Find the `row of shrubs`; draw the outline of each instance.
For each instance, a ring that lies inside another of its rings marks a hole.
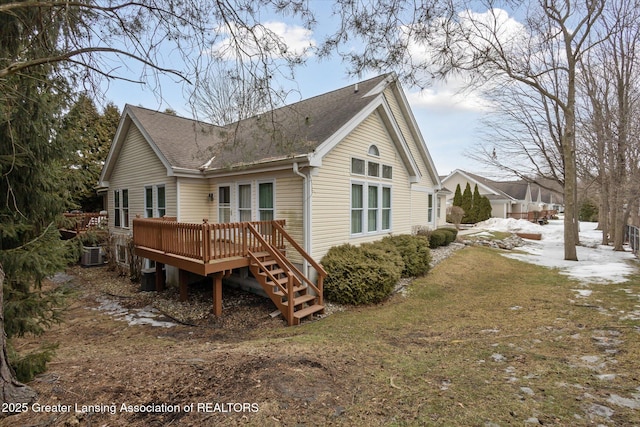
[[[427,237],[429,240],[429,245],[431,249],[434,249],[441,246],[446,246],[455,241],[456,240],[458,231],[453,228],[441,228],[435,230],[421,229],[417,231],[417,235]]]
[[[456,239],[457,230],[441,229],[428,233],[424,232],[413,235],[402,235],[388,236],[379,241],[356,246],[345,244],[331,248],[320,262],[328,273],[324,283],[324,294],[327,299],[342,304],[371,304],[381,302],[390,295],[399,279],[403,277],[415,277],[424,275],[429,271],[431,258],[430,248],[447,245]]]

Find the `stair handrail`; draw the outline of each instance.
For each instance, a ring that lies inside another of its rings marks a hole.
[[[271,279],[275,286],[277,286],[283,293],[288,291],[287,290],[283,285],[278,282],[276,277],[268,270],[263,268],[264,271],[267,276]],[[253,261],[259,265],[261,264],[261,262],[255,255],[252,251],[248,251],[249,256]]]
[[[299,243],[292,238],[280,224],[274,221],[273,225],[297,251],[301,255],[305,258],[318,273],[320,276],[324,277],[328,276],[326,270],[318,263],[301,247]]]
[[[248,231],[253,234],[263,247],[279,264],[283,268],[284,272],[288,279],[287,289],[286,290],[288,303],[288,321],[291,322],[293,318],[294,299],[293,282],[293,275],[286,262],[283,258],[281,253],[272,246],[266,240],[251,223],[246,223]],[[274,278],[274,283],[278,283]]]
[[[323,306],[323,282],[327,274],[326,270],[309,255],[299,244],[295,239],[293,239],[279,223],[274,222],[273,225],[296,251],[315,269],[318,274],[318,281],[316,285],[304,274],[297,269],[287,258],[286,261],[295,272],[308,284],[312,287],[318,297],[318,303]]]

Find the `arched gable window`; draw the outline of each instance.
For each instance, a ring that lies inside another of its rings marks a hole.
[[[380,155],[379,150],[376,145],[371,145],[368,150],[368,154],[374,156],[379,157]]]

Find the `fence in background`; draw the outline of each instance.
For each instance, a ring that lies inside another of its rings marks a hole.
[[[637,256],[638,254],[638,249],[640,245],[640,236],[639,227],[629,225],[626,227],[625,240],[628,241],[633,253]]]

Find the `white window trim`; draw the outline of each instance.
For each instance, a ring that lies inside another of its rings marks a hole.
[[[233,208],[237,215],[237,222],[242,221],[240,213],[240,196],[239,187],[247,185],[250,187],[251,195],[250,200],[249,198],[251,204],[250,209],[250,217],[249,221],[254,221],[255,219],[254,213],[255,213],[254,205],[253,201],[254,201],[253,193],[254,187],[254,182],[250,181],[245,181],[241,182],[237,182],[235,186],[236,196],[236,202]]]
[[[159,218],[166,215],[167,207],[167,193],[166,188],[167,188],[165,183],[161,183],[157,184],[149,184],[144,186],[144,218]],[[158,192],[158,188],[164,188],[165,192],[164,199],[164,208],[165,214],[160,216],[160,210]],[[150,207],[147,203],[147,189],[151,189],[152,192],[151,197],[151,203]],[[149,206],[153,212],[151,217],[148,216],[148,210]]]
[[[351,180],[349,187],[349,230],[350,236],[354,237],[358,237],[366,235],[367,226],[366,215],[365,215],[367,203],[367,199],[366,194],[367,188],[366,181],[356,180]],[[353,185],[360,185],[363,187],[362,192],[362,198],[361,219],[362,231],[355,233],[353,231],[352,216],[353,208]]]
[[[368,170],[367,169],[368,165],[367,160],[359,157],[353,156],[351,156],[350,159],[350,166],[349,164],[350,170],[350,174],[356,176],[361,176],[366,177],[367,175]],[[353,169],[353,159],[362,161],[364,165],[363,168],[363,172],[362,174],[354,172]]]
[[[385,182],[377,181],[358,180],[352,179],[349,186],[349,228],[350,236],[356,238],[356,237],[371,236],[391,233],[393,229],[393,186]],[[353,185],[363,185],[363,191],[362,226],[362,231],[357,233],[352,232],[351,214],[353,210],[352,201],[353,193],[352,195]],[[369,223],[368,219],[369,209],[369,186],[377,186],[378,200],[378,205],[376,211],[376,230],[369,231]],[[389,188],[390,192],[389,229],[383,229],[383,188]]]
[[[130,197],[130,192],[128,188],[121,188],[113,190],[114,200],[114,218],[116,217],[115,213],[116,209],[120,211],[118,217],[119,217],[120,225],[115,225],[115,218],[114,221],[114,228],[126,229],[130,229],[131,225],[131,218],[129,214],[130,210],[129,201]],[[124,191],[128,192],[127,193],[127,205],[126,209],[128,221],[127,221],[129,225],[125,226],[125,217],[124,196]],[[115,195],[116,191],[118,194],[119,204],[120,205],[116,206],[115,201]]]
[[[257,180],[255,186],[256,190],[255,199],[255,216],[256,220],[260,221],[260,184],[272,184],[273,188],[273,209],[272,207],[273,215],[273,220],[277,219],[276,216],[276,203],[277,197],[276,193],[277,189],[276,184],[276,178],[270,179]]]
[[[229,223],[234,222],[234,186],[232,182],[226,183],[221,183],[216,186],[216,191],[215,195],[217,199],[216,203],[217,205],[217,209],[216,214],[218,223],[221,223],[220,210],[221,209],[220,202],[220,194],[219,192],[221,187],[229,187],[229,204],[228,208],[230,212],[229,215]]]

